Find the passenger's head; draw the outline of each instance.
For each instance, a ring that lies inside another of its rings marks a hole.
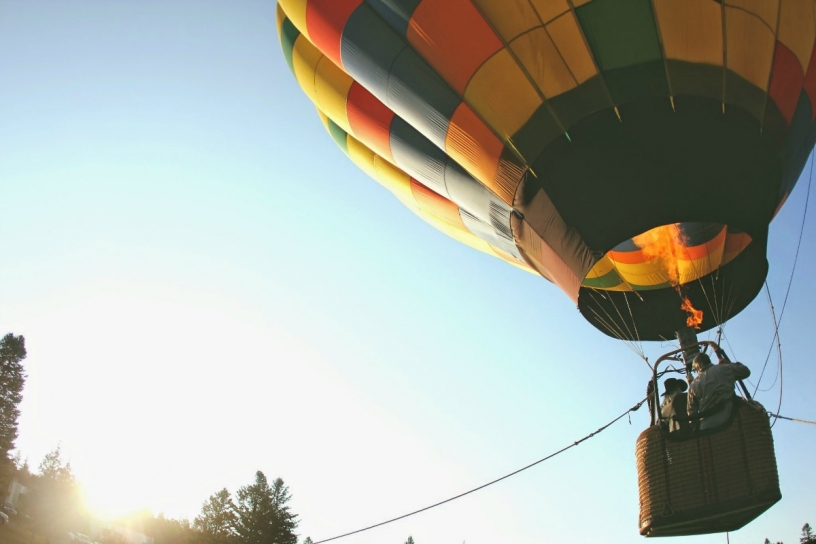
[[[694,359],[692,365],[693,369],[698,372],[708,367],[712,364],[709,356],[703,353],[699,353]]]
[[[671,395],[684,392],[687,388],[687,384],[685,381],[674,378],[668,378],[664,383],[665,392],[661,396]]]

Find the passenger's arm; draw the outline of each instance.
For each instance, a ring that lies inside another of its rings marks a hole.
[[[749,368],[741,363],[737,362],[736,363],[732,363],[733,367],[734,374],[737,380],[741,380],[749,377],[751,373]]]
[[[695,415],[699,410],[698,402],[695,394],[693,389],[690,389],[687,396],[687,412],[689,416]]]

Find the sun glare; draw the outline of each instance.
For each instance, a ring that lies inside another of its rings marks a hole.
[[[100,479],[92,479],[87,483],[83,481],[82,485],[85,502],[91,513],[95,517],[107,520],[119,519],[145,510],[148,506],[139,495],[134,494],[132,485],[128,482],[129,478],[123,476],[122,478]]]

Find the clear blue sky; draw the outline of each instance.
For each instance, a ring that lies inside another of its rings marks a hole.
[[[593,431],[643,398],[647,366],[622,344],[588,326],[566,296],[543,280],[458,244],[426,225],[351,164],[331,140],[286,66],[277,42],[274,1],[147,0],[3,0],[0,4],[0,331],[26,335],[29,352],[18,447],[34,464],[59,443],[95,506],[113,513],[143,507],[172,516],[194,516],[210,493],[247,484],[258,469],[289,484],[302,535],[321,540],[435,502],[525,465]],[[342,541],[350,544],[402,542],[410,535],[420,544],[579,542],[638,543],[634,441],[648,422],[643,410],[579,447],[517,477],[436,510]],[[784,499],[764,516],[731,537],[731,543],[796,542],[803,523],[816,524],[816,428],[780,421],[774,429]],[[812,354],[816,215],[811,209],[781,334],[785,364],[782,414],[816,421]],[[792,264],[808,185],[805,178],[771,228],[769,284],[779,313]],[[758,373],[774,333],[763,294],[725,329],[735,355]],[[757,397],[774,409],[778,386]],[[725,534],[676,542],[726,542]],[[646,345],[652,359],[671,346]],[[763,388],[773,382],[776,361],[772,358]]]

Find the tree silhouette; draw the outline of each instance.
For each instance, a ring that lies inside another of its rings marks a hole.
[[[237,499],[234,510],[237,516],[234,526],[240,542],[248,544],[297,544],[297,535],[293,532],[297,526],[296,515],[291,513],[286,503],[291,499],[288,489],[280,478],[276,479],[271,487],[262,471],[257,471],[254,484],[240,488],[236,495]]]
[[[406,544],[415,544],[413,539],[412,536],[409,536],[405,543]]]
[[[9,456],[9,452],[14,448],[14,443],[18,434],[17,422],[19,415],[19,405],[22,399],[22,392],[26,377],[24,373],[22,362],[26,358],[25,340],[23,336],[18,336],[8,333],[0,341],[0,489],[3,493],[8,485],[14,466]]]
[[[31,513],[38,526],[39,530],[48,535],[53,535],[71,529],[76,530],[77,525],[82,525],[83,514],[80,510],[81,503],[79,487],[73,475],[70,464],[62,460],[60,447],[58,445],[53,451],[49,452],[39,466],[38,473],[26,502],[30,507],[26,509]]]
[[[800,538],[800,544],[816,544],[816,536],[813,535],[812,527],[806,522],[802,528],[802,535]]]
[[[297,536],[294,531],[298,524],[297,515],[291,513],[287,504],[291,498],[289,492],[282,479],[278,478],[273,482],[272,491],[273,503],[277,512],[277,520],[278,524],[275,544],[297,544]]]
[[[201,534],[202,540],[210,544],[230,544],[237,539],[233,528],[237,520],[234,504],[228,490],[225,488],[209,497],[202,507],[201,514],[195,518],[193,525]]]
[[[200,535],[192,528],[188,520],[168,518],[161,513],[155,517],[149,514],[142,520],[142,528],[144,533],[153,538],[153,544],[199,544],[201,541]],[[116,542],[115,538],[109,538],[112,544]]]

